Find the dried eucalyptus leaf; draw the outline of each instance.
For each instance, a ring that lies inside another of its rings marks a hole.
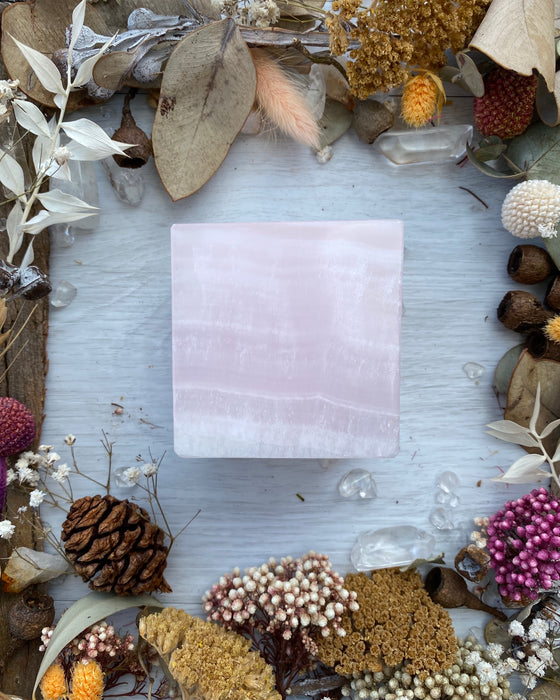
[[[65,46],[65,29],[71,22],[72,12],[76,5],[76,0],[31,0],[27,2],[18,2],[9,6],[2,15],[2,58],[11,79],[19,79],[21,88],[32,100],[54,108],[53,95],[41,85],[35,74],[11,37],[50,57],[56,50]],[[85,22],[91,29],[100,34],[109,34],[109,29],[97,11],[88,5],[86,9]],[[75,107],[92,100],[86,100],[84,90],[71,94],[70,107]]]
[[[486,163],[478,159],[477,154],[467,142],[466,145],[466,153],[469,160],[476,168],[485,174],[495,178],[510,179],[519,179],[525,176],[525,172],[502,172],[490,166]]]
[[[542,239],[545,246],[547,250],[551,256],[556,266],[560,268],[560,238],[558,235],[554,237]]]
[[[548,424],[560,417],[560,362],[544,359],[536,360],[524,349],[512,374],[504,417],[527,428],[533,413],[538,383],[541,387],[541,402],[539,417],[537,424],[537,430],[540,434]],[[554,433],[543,441],[548,454],[552,455],[556,449],[557,439]],[[531,447],[526,450],[531,452]]]
[[[537,687],[530,693],[529,698],[532,700],[560,700],[560,686],[556,683],[549,682],[545,682]]]
[[[4,591],[8,593],[16,593],[22,591],[28,586],[49,581],[59,576],[72,572],[70,565],[61,555],[36,551],[27,547],[19,547],[14,549],[2,574],[2,580],[4,584]]]
[[[556,68],[555,63],[554,4],[549,0],[534,0],[529,3],[524,0],[493,0],[471,42],[470,47],[479,50],[500,65],[523,75],[531,75],[534,68],[543,76],[550,91],[554,90]]]
[[[320,147],[321,149],[333,143],[345,133],[350,128],[353,118],[353,113],[342,104],[340,102],[327,98],[323,115],[319,121],[320,135]]]
[[[525,171],[528,179],[546,179],[556,184],[560,184],[560,127],[549,127],[541,123],[532,124],[523,134],[512,139],[508,147],[506,154],[509,160]]]
[[[277,4],[282,15],[296,16],[309,15],[313,15],[317,17],[321,17],[325,14],[317,12],[313,13],[314,8],[321,10],[325,4],[325,0],[309,0],[304,3],[298,1],[292,2],[289,0],[279,0]]]
[[[440,79],[445,82],[455,83],[460,75],[461,73],[460,69],[454,66],[446,65],[440,70],[439,75]]]
[[[555,83],[554,90],[550,92],[543,78],[539,74],[536,101],[536,109],[541,120],[548,126],[557,126],[560,122],[560,70],[555,73]]]
[[[156,599],[148,595],[125,597],[119,597],[113,594],[94,592],[80,599],[66,610],[57,624],[44,655],[35,682],[32,699],[35,700],[36,690],[47,668],[54,662],[60,651],[84,630],[93,624],[109,616],[126,609],[147,606],[161,608],[166,607]]]
[[[178,43],[167,63],[162,80],[161,92],[152,132],[154,158],[162,183],[174,201],[187,197],[202,187],[212,176],[222,163],[251,110],[255,98],[256,82],[255,68],[247,46],[233,20],[227,19],[204,26],[188,35]]]
[[[479,162],[483,162],[495,160],[507,150],[507,144],[501,143],[497,143],[491,145],[480,147],[476,152],[476,157]]]
[[[463,52],[459,52],[456,56],[457,63],[460,69],[461,79],[458,83],[476,97],[481,97],[484,93],[484,82],[476,64],[470,56]]]
[[[140,0],[121,0],[118,2],[98,2],[95,7],[111,30],[122,29],[127,26],[127,20],[130,13],[139,7],[148,9],[159,15],[189,15],[186,3],[182,0]]]
[[[125,76],[131,71],[136,60],[136,56],[135,52],[130,53],[126,51],[115,51],[102,56],[97,62],[93,70],[93,78],[97,85],[110,90],[117,90],[123,85]]]
[[[485,627],[484,634],[485,639],[488,644],[493,643],[501,644],[505,649],[509,648],[511,641],[511,637],[508,632],[509,621],[501,621],[495,618],[492,618]]]

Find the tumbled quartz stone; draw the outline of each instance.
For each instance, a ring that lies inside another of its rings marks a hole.
[[[472,380],[475,380],[481,377],[484,371],[484,367],[476,362],[468,362],[463,365],[463,370],[468,378]]]
[[[50,298],[50,304],[55,308],[63,308],[68,306],[73,301],[77,294],[77,288],[69,282],[65,280],[59,282],[51,293]]]
[[[338,488],[340,495],[346,498],[357,496],[362,499],[372,499],[377,497],[377,493],[376,484],[372,474],[368,471],[363,469],[353,469],[344,476],[339,483]]]
[[[439,530],[449,530],[454,529],[455,525],[451,518],[450,513],[446,509],[442,507],[438,507],[433,510],[430,514],[429,519],[432,526]]]
[[[472,138],[473,130],[472,125],[462,124],[458,125],[446,125],[429,128],[405,130],[390,130],[380,135],[375,142],[383,155],[397,165],[420,163],[438,163],[448,161],[456,162],[465,155],[465,144]]]
[[[387,457],[398,452],[399,422],[399,370],[403,234],[401,221],[358,221],[354,222],[303,222],[174,225],[172,236],[174,442],[177,454],[184,457],[307,458],[323,459]]]
[[[112,187],[118,199],[122,202],[131,206],[137,206],[141,203],[144,196],[145,188],[145,180],[143,168],[133,169],[119,167],[111,157],[102,161],[103,167],[107,173]]]
[[[440,489],[446,493],[453,493],[460,485],[460,479],[458,475],[454,472],[449,470],[441,473],[436,479],[436,486]]]
[[[359,535],[351,551],[351,563],[357,571],[366,571],[372,569],[394,567],[407,565],[418,559],[429,559],[434,556],[435,538],[426,532],[412,526],[404,525],[363,532]]]

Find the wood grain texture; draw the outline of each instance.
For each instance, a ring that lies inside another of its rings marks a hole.
[[[207,185],[187,200],[172,203],[158,182],[152,162],[145,168],[146,194],[138,209],[119,203],[100,167],[101,225],[94,234],[80,234],[73,248],[54,250],[51,267],[54,284],[64,278],[79,287],[77,297],[69,308],[52,312],[48,346],[50,361],[44,437],[68,460],[62,440],[69,431],[77,436],[78,463],[93,474],[105,474],[106,463],[100,441],[102,429],[114,440],[115,468],[133,466],[137,455],[165,455],[160,474],[160,496],[173,529],[178,530],[200,507],[201,513],[174,545],[166,576],[174,592],[161,598],[201,615],[200,597],[223,572],[260,563],[271,556],[300,555],[310,549],[327,552],[340,572],[350,570],[349,551],[359,531],[410,523],[432,532],[451,563],[457,550],[467,542],[474,516],[491,514],[509,498],[522,495],[528,488],[494,483],[489,480],[521,455],[520,449],[485,435],[484,424],[501,417],[492,389],[492,375],[499,357],[519,339],[496,321],[496,307],[506,291],[515,287],[506,274],[507,257],[517,241],[500,226],[500,204],[512,183],[487,178],[469,165],[393,166],[373,147],[365,147],[351,131],[334,145],[334,159],[321,166],[307,149],[275,135],[238,137],[220,170]],[[365,219],[369,218],[402,218],[405,227],[400,452],[394,459],[339,461],[325,465],[315,460],[188,460],[172,454],[171,350],[169,228],[175,222]],[[453,512],[456,530],[434,531],[428,520],[435,503],[437,475],[451,469],[461,476],[460,503]],[[372,502],[347,501],[338,495],[337,483],[348,470],[359,465],[373,471],[380,496]],[[50,587],[60,612],[88,589],[75,578]],[[444,109],[443,123],[471,121],[471,101],[464,97],[453,97],[453,104]],[[488,616],[461,610],[453,613],[459,634],[484,624]],[[119,103],[86,112],[110,131],[118,124]],[[479,381],[470,381],[461,367],[472,360],[485,367]],[[149,130],[153,112],[133,105],[141,128]],[[115,489],[116,495],[142,498],[142,493]],[[460,187],[469,188],[487,203],[488,209]],[[62,516],[44,511],[47,520],[60,524]],[[76,495],[93,492],[80,482]],[[115,416],[113,402],[123,405],[123,413]]]

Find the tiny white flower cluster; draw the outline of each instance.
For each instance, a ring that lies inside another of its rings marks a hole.
[[[12,81],[8,80],[0,80],[0,116],[6,114],[10,101],[16,97],[19,80]]]
[[[489,523],[489,517],[475,517],[473,520],[475,526],[481,530],[476,530],[471,533],[470,538],[473,543],[478,547],[482,549],[486,547],[488,541],[486,535],[486,529]]]
[[[12,537],[15,532],[15,526],[9,519],[5,519],[0,522],[0,539],[4,539],[8,540]]]
[[[277,23],[280,18],[280,9],[274,0],[255,0],[242,10],[242,16],[246,16],[247,23],[258,28],[267,28]]]
[[[142,476],[148,478],[156,475],[159,468],[159,463],[155,461],[145,463],[140,466],[132,466],[125,469],[119,470],[118,477],[124,487],[131,487],[136,485]]]
[[[509,634],[515,639],[516,647],[513,653],[513,658],[508,658],[503,663],[507,663],[510,667],[519,672],[521,680],[527,689],[532,690],[536,686],[538,679],[544,676],[548,668],[558,669],[551,650],[554,636],[552,633],[551,621],[536,614],[527,629],[519,620],[513,620],[508,627]]]

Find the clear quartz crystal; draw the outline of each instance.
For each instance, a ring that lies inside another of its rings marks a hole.
[[[54,247],[63,248],[71,247],[75,241],[75,236],[73,228],[70,224],[62,223],[64,224],[56,224],[50,227],[50,239]]]
[[[439,530],[449,530],[454,529],[455,526],[448,510],[442,507],[435,508],[430,514],[429,519],[432,526]]]
[[[439,475],[436,479],[436,486],[440,489],[446,493],[454,493],[460,485],[460,478],[455,472],[451,471],[445,471]]]
[[[481,377],[484,371],[484,367],[478,363],[472,362],[468,362],[463,366],[463,370],[468,378],[472,380],[475,380]]]
[[[118,488],[125,489],[131,489],[135,487],[136,483],[126,478],[125,473],[129,469],[124,467],[113,471],[112,474],[112,478]]]
[[[369,471],[362,469],[353,469],[344,476],[339,483],[338,488],[340,495],[346,498],[357,496],[362,499],[372,499],[377,497],[377,490],[375,481],[372,475]]]
[[[454,508],[460,503],[460,498],[455,494],[450,492],[446,492],[440,489],[436,493],[435,499],[436,503],[440,505],[445,505]]]
[[[456,162],[465,155],[465,144],[472,138],[473,130],[472,125],[460,124],[431,127],[415,130],[390,130],[380,135],[375,142],[385,157],[398,165],[421,163],[439,163],[447,161]]]
[[[73,301],[77,294],[77,288],[69,282],[65,280],[61,280],[56,286],[50,294],[50,303],[53,308],[65,308]]]
[[[120,201],[131,206],[138,206],[143,199],[145,187],[145,182],[143,172],[143,168],[132,169],[119,167],[112,157],[102,161],[103,166],[107,173],[114,191]]]
[[[99,200],[97,180],[97,176],[93,162],[87,161],[77,161],[71,160],[67,163],[70,173],[70,180],[61,177],[57,177],[56,173],[51,176],[49,186],[50,190],[58,189],[65,193],[75,196],[92,206],[99,207]],[[78,229],[85,232],[90,232],[95,230],[99,223],[99,214],[95,214],[71,223],[74,231]]]
[[[384,528],[374,531],[366,531],[359,535],[351,551],[351,561],[355,569],[359,571],[365,571],[376,568],[383,568],[408,565],[417,559],[428,559],[434,555],[435,538],[426,532],[415,527],[402,525],[394,527]]]

